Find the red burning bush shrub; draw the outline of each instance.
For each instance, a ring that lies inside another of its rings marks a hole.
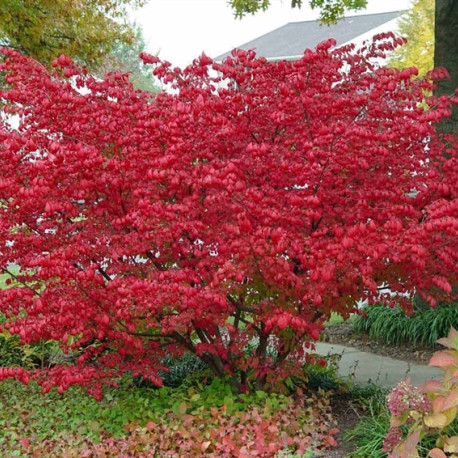
[[[37,378],[46,392],[54,384],[62,390],[73,384],[83,384],[98,396],[100,385],[129,370],[160,384],[161,358],[189,351],[200,356],[217,375],[234,374],[242,391],[249,380],[255,379],[259,388],[290,371],[306,343],[317,339],[323,323],[333,309],[346,317],[358,299],[379,300],[380,288],[386,286],[407,309],[405,294],[420,291],[433,306],[438,299],[450,299],[456,280],[458,218],[456,141],[439,138],[434,124],[449,113],[449,100],[425,96],[433,87],[432,77],[444,77],[442,70],[424,80],[416,78],[416,69],[399,70],[378,67],[376,61],[399,40],[384,34],[358,51],[350,47],[331,49],[332,41],[323,43],[297,61],[269,63],[250,52],[237,51],[221,65],[203,55],[183,71],[146,54],[143,61],[154,64],[154,74],[174,90],[156,95],[135,91],[124,75],[114,73],[99,82],[63,57],[56,60],[53,74],[34,61],[7,50],[0,68],[9,89],[0,92],[3,116],[0,131],[0,267],[6,272],[11,261],[21,266],[12,286],[0,293],[0,311],[7,316],[7,328],[25,343],[56,339],[65,351],[77,356],[75,361],[29,372],[2,368],[0,377]],[[11,125],[15,114],[20,126]]]

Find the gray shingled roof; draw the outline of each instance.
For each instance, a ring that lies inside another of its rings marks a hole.
[[[237,48],[247,50],[254,49],[258,56],[263,56],[274,60],[280,58],[301,56],[306,48],[314,49],[317,44],[330,38],[334,38],[338,44],[344,44],[359,36],[392,20],[399,16],[403,11],[392,12],[348,17],[344,18],[337,23],[329,26],[321,24],[317,21],[295,22],[287,24],[247,43],[237,46]],[[215,57],[214,60],[219,61],[230,55],[230,51]]]

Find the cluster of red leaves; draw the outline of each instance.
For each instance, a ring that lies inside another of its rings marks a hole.
[[[242,370],[242,382],[251,376],[262,378],[280,367],[306,341],[318,338],[322,322],[334,310],[347,316],[358,299],[380,300],[380,287],[387,286],[407,308],[403,294],[419,291],[433,306],[439,298],[449,299],[456,284],[458,219],[458,168],[456,140],[439,138],[434,124],[450,114],[450,99],[426,97],[434,88],[433,78],[445,77],[446,71],[437,71],[424,80],[416,78],[416,69],[398,70],[378,67],[377,62],[400,41],[387,33],[357,51],[351,46],[334,49],[332,39],[294,62],[268,63],[251,52],[237,51],[223,63],[214,63],[204,55],[183,71],[146,54],[143,61],[155,65],[154,74],[173,89],[156,95],[134,91],[124,74],[109,74],[102,82],[84,73],[66,58],[56,59],[54,74],[34,61],[5,49],[0,69],[10,88],[0,92],[2,115],[0,127],[0,269],[6,272],[11,261],[22,267],[13,287],[0,292],[0,311],[9,317],[8,329],[26,343],[52,339],[61,342],[64,350],[79,354],[74,365],[64,365],[33,373],[47,390],[54,384],[64,389],[73,384],[89,385],[97,395],[99,384],[128,370],[161,384],[157,374],[162,356],[190,351],[200,355],[218,375]],[[242,351],[254,336],[260,342],[254,358]],[[266,353],[270,337],[276,336],[277,359],[268,359]],[[1,372],[0,378],[15,376],[27,381],[28,372]],[[256,371],[251,373],[250,360],[256,360]]]
[[[329,402],[316,396],[311,396],[306,402],[291,398],[288,405],[274,412],[266,408],[254,407],[228,415],[224,407],[198,410],[187,414],[170,414],[162,421],[157,423],[151,422],[142,427],[133,424],[126,427],[126,437],[116,438],[105,436],[97,443],[76,435],[66,436],[59,440],[31,441],[27,439],[22,441],[22,451],[32,456],[69,456],[106,458],[111,457],[145,457],[168,456],[172,457],[193,456],[224,457],[268,457],[277,456],[283,451],[296,453],[302,456],[309,450],[323,450],[337,445],[334,436],[339,432],[332,417]]]

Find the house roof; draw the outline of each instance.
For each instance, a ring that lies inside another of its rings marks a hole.
[[[319,21],[292,22],[285,25],[242,45],[236,48],[247,50],[255,50],[257,55],[266,57],[270,60],[301,58],[305,49],[314,49],[317,44],[332,37],[341,45],[350,41],[397,18],[403,11],[365,15],[352,16],[341,19],[338,23],[330,25],[321,25]],[[226,57],[230,55],[229,51],[214,58],[215,61],[221,61]]]

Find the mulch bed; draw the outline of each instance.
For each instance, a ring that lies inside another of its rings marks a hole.
[[[362,417],[367,415],[367,412],[362,409],[362,407],[347,400],[349,399],[334,397],[331,401],[333,416],[336,420],[337,426],[341,432],[336,437],[338,444],[335,448],[326,450],[320,458],[342,458],[347,456],[350,452],[354,451],[356,447],[354,444],[343,441],[343,436],[345,432],[353,428],[360,421]]]

